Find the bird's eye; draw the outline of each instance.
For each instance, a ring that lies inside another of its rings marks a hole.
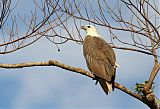
[[[90,28],[90,26],[87,27]]]

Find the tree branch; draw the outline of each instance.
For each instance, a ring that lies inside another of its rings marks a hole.
[[[55,60],[48,60],[50,61],[42,62],[28,62],[24,63],[12,64],[6,64],[0,63],[0,67],[3,68],[9,69],[20,68],[28,67],[43,66],[56,66],[66,70],[81,74],[86,76],[90,78],[93,78],[94,80],[95,77],[92,73],[81,68],[73,67],[59,62]],[[116,88],[124,92],[137,99],[145,103],[145,101],[143,99],[142,95],[135,93],[128,89],[124,86],[116,82],[115,83],[115,88]]]
[[[144,94],[150,93],[150,90],[152,86],[154,80],[160,69],[160,64],[155,64],[150,75],[150,77],[147,84],[146,83],[146,87],[144,89]]]
[[[138,49],[132,48],[122,47],[111,45],[112,47],[113,48],[125,50],[130,51],[132,51],[145,54],[150,55],[151,55],[155,56],[160,57],[160,56],[146,51]]]

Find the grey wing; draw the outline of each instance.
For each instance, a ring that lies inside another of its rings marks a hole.
[[[112,79],[112,75],[113,77],[115,73],[114,68],[110,63],[109,61],[103,61],[98,59],[98,60],[91,56],[89,56],[87,55],[85,59],[86,59],[86,62],[88,67],[91,72],[97,76],[102,78],[108,81],[111,81]]]
[[[93,40],[86,44],[84,42],[84,54],[86,61],[88,67],[91,72],[95,75],[104,79],[108,81],[114,81],[115,71],[114,65],[115,63],[115,53],[114,56],[112,56],[112,52],[114,53],[110,47],[109,49],[107,44],[104,40],[100,39],[97,40],[96,38],[95,41],[93,38]]]

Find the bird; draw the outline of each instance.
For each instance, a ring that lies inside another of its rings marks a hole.
[[[116,57],[114,51],[110,45],[103,39],[101,35],[99,35],[95,27],[91,25],[84,25],[86,26],[81,26],[81,29],[85,30],[87,35],[86,36],[84,39],[83,44],[83,54],[86,61],[87,66],[88,68],[95,77],[95,79],[97,80],[96,84],[98,81],[103,90],[107,95],[111,92],[114,91],[114,84],[116,71],[116,67],[119,66],[116,62]]]

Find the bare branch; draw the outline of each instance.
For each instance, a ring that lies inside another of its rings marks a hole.
[[[0,67],[3,68],[11,69],[18,68],[30,67],[41,66],[54,66],[59,67],[66,70],[81,74],[87,76],[87,77],[95,79],[95,77],[92,73],[81,68],[73,67],[59,62],[55,60],[50,60],[46,62],[29,62],[25,63],[11,64],[4,64],[0,63]],[[122,85],[118,83],[115,82],[115,87],[120,90],[128,94],[137,99],[138,99],[146,104],[148,104],[145,102],[148,102],[146,98],[143,98],[143,96],[139,94],[133,92]]]

